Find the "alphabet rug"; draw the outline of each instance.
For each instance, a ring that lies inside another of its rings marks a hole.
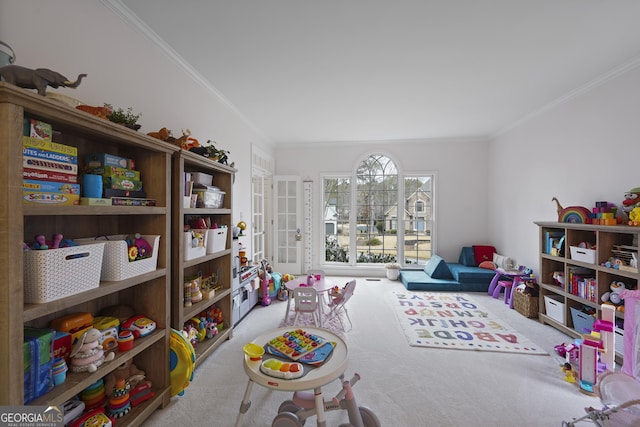
[[[540,347],[502,321],[476,302],[467,294],[456,293],[393,291],[392,305],[408,340],[410,346],[429,347],[452,349],[548,355]]]

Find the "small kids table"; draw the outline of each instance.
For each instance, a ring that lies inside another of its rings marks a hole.
[[[253,360],[245,353],[243,364],[245,372],[249,378],[236,422],[235,426],[240,427],[244,415],[248,410],[251,404],[249,397],[254,383],[270,389],[291,392],[314,389],[317,422],[317,426],[322,427],[326,425],[322,387],[334,381],[344,374],[348,364],[348,349],[344,341],[337,335],[325,329],[310,327],[304,327],[298,328],[290,326],[267,331],[255,338],[253,342],[259,345],[265,345],[272,339],[292,330],[299,329],[322,338],[326,341],[335,342],[335,347],[329,357],[319,366],[309,368],[305,366],[309,371],[302,377],[295,379],[282,379],[265,374],[260,370],[260,366],[267,354],[260,360]]]

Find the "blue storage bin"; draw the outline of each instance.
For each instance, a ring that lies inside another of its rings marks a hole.
[[[572,307],[570,307],[572,316],[573,324],[573,329],[580,333],[589,333],[592,329],[596,319],[593,315],[588,314]]]

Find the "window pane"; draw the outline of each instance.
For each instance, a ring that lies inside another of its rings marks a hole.
[[[349,259],[349,221],[351,194],[350,177],[335,177],[323,179],[323,202],[324,210],[325,234],[324,238],[325,244],[325,261],[329,262],[348,263]]]
[[[405,263],[422,265],[431,257],[432,251],[431,247],[432,213],[433,209],[432,198],[432,176],[417,176],[415,177],[405,177],[404,182],[405,217],[404,220],[404,249]]]
[[[360,164],[356,172],[357,187],[356,191],[357,215],[356,227],[357,237],[356,241],[357,263],[382,263],[395,262],[397,258],[397,245],[396,234],[390,231],[391,218],[395,213],[398,200],[398,184],[397,169],[395,165],[388,157],[374,154]]]

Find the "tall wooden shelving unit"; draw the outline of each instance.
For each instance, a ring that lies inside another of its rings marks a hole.
[[[600,318],[601,304],[601,296],[608,291],[612,281],[619,281],[624,282],[627,288],[638,289],[640,275],[637,270],[628,269],[624,270],[612,268],[603,265],[612,255],[612,250],[622,246],[628,251],[638,253],[638,239],[640,232],[640,227],[618,225],[612,226],[551,222],[535,222],[539,226],[540,250],[540,285],[539,318],[541,322],[548,324],[571,336],[579,337],[582,333],[575,329],[570,308],[578,308],[583,305],[589,306],[596,310],[596,315]],[[574,268],[586,269],[596,280],[597,287],[594,302],[572,293],[569,281],[569,271]],[[586,262],[582,260],[572,259],[570,246],[578,246],[582,241],[596,244],[594,263]],[[565,249],[562,257],[546,253],[546,233],[556,233],[565,236],[564,245]],[[560,322],[546,313],[544,296],[551,296],[563,303],[564,322]],[[565,287],[558,286],[553,279],[553,274],[558,271],[563,272],[565,277]],[[615,311],[616,319],[624,319],[624,311]],[[617,352],[616,359],[620,362],[623,355]]]
[[[232,267],[231,230],[232,212],[231,208],[233,196],[232,191],[235,169],[210,159],[187,151],[181,150],[174,155],[172,181],[173,187],[173,223],[173,242],[172,263],[173,267],[172,284],[172,327],[181,330],[186,322],[204,310],[214,305],[222,310],[224,318],[224,327],[219,334],[198,344],[196,348],[196,367],[223,342],[232,337],[232,300],[231,295]],[[193,216],[198,217],[209,217],[212,223],[228,226],[224,250],[186,261],[184,259],[185,248],[183,235],[185,226]],[[201,172],[213,176],[213,185],[226,193],[222,208],[184,208],[182,202],[184,194],[184,173]],[[184,285],[185,277],[196,276],[201,271],[205,277],[214,272],[219,274],[218,283],[220,287],[212,298],[195,303],[189,307],[184,306]]]
[[[136,340],[132,351],[116,353],[116,360],[104,364],[94,373],[69,373],[66,382],[31,403],[35,405],[60,405],[131,358],[152,383],[155,397],[132,409],[130,413],[118,421],[119,426],[138,426],[155,410],[168,404],[170,396],[169,362],[170,324],[171,196],[171,160],[177,148],[127,128],[96,117],[11,85],[0,83],[0,245],[0,271],[4,273],[0,294],[0,376],[3,380],[0,392],[0,405],[23,405],[23,326],[47,327],[52,319],[74,312],[87,311],[95,315],[104,307],[116,304],[129,304],[139,314],[143,314],[156,321],[158,327],[151,335]],[[154,207],[26,205],[22,203],[22,141],[24,116],[51,123],[54,131],[61,136],[56,141],[78,148],[79,166],[82,167],[84,155],[93,152],[103,152],[134,159],[142,177],[148,197],[158,200]],[[23,296],[23,242],[32,240],[34,235],[60,233],[70,239],[116,234],[135,234],[160,235],[157,270],[118,282],[101,282],[98,288],[42,304],[25,304]]]

